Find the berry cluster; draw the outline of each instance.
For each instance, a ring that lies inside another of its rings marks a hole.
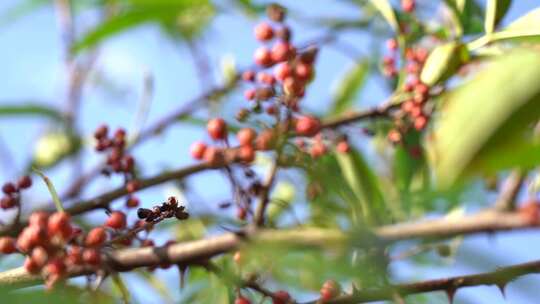
[[[185,220],[189,218],[189,213],[186,212],[184,206],[179,206],[176,197],[169,197],[167,202],[163,202],[160,206],[155,206],[151,209],[139,208],[137,212],[138,218],[147,222],[156,222],[162,219],[175,217],[179,220]]]
[[[88,266],[99,266],[101,259],[100,253],[94,248],[88,247],[82,248],[80,239],[82,235],[82,230],[72,225],[70,217],[66,212],[57,212],[51,215],[45,212],[35,212],[30,216],[28,226],[23,229],[16,240],[10,237],[4,237],[0,238],[0,252],[7,254],[17,252],[17,251],[27,256],[23,266],[29,273],[42,275],[46,281],[46,286],[50,288],[66,275],[68,267],[87,265]]]
[[[107,159],[107,166],[103,171],[104,174],[109,175],[113,172],[118,173],[123,173],[126,189],[129,195],[126,201],[126,206],[133,209],[139,205],[139,199],[132,194],[140,188],[140,183],[136,180],[134,171],[135,165],[135,160],[133,156],[126,153],[126,131],[122,128],[118,128],[110,138],[107,134],[109,129],[107,125],[101,125],[94,131],[94,137],[97,142],[95,149],[99,152],[108,152]]]
[[[22,176],[16,183],[10,182],[5,183],[2,187],[2,191],[4,195],[0,200],[0,208],[4,209],[9,209],[14,207],[18,205],[20,201],[20,197],[21,191],[28,188],[32,186],[32,179],[28,176]]]

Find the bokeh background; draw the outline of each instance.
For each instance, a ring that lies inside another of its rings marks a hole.
[[[98,125],[106,123],[113,127],[126,127],[128,132],[141,129],[209,89],[220,84],[231,69],[239,69],[252,65],[252,54],[258,45],[252,34],[253,27],[260,20],[257,15],[248,13],[235,1],[215,0],[216,14],[193,42],[171,39],[156,26],[144,25],[115,36],[100,46],[96,63],[83,90],[81,107],[76,120],[77,127],[84,136],[82,151],[83,173],[91,169],[103,159],[92,150],[91,134]],[[60,109],[64,106],[66,83],[63,45],[54,7],[47,1],[2,0],[0,4],[0,108],[5,105],[36,103]],[[392,262],[391,271],[394,282],[405,282],[492,270],[505,265],[538,259],[540,248],[540,233],[536,231],[466,237],[452,259],[439,258],[437,264],[423,263],[421,259]],[[372,35],[361,30],[351,29],[338,32],[336,42],[322,47],[316,66],[316,79],[307,92],[304,103],[311,113],[324,113],[343,75],[358,61],[367,56],[378,56],[384,53],[384,42],[389,36],[382,30],[380,35]],[[57,128],[48,117],[0,114],[0,182],[13,179],[22,174],[34,157],[48,147],[46,141]],[[168,168],[178,168],[194,162],[189,155],[189,145],[197,139],[209,139],[195,119],[175,124],[163,133],[137,147],[134,152],[144,176],[150,176]],[[170,195],[179,195],[194,215],[221,211],[225,217],[234,217],[234,212],[218,210],[217,205],[231,196],[225,177],[217,172],[207,172],[188,179],[190,193],[183,193],[181,185],[170,183],[142,191],[139,196],[144,206],[151,206]],[[316,40],[329,33],[325,21],[359,19],[362,13],[354,1],[308,0],[278,1],[288,8],[295,42]],[[540,277],[528,274],[507,286],[505,300],[495,286],[459,289],[454,303],[537,303]],[[133,295],[134,303],[178,302],[189,289],[179,291],[177,269],[156,270],[157,279],[152,286],[137,274],[124,274]],[[368,80],[355,100],[354,108],[364,109],[379,103],[389,95],[390,87],[374,64]],[[196,112],[194,117],[204,119],[210,116],[232,117],[244,101],[241,89],[216,104]],[[45,172],[60,190],[74,178],[74,160],[67,159]],[[463,207],[466,212],[472,212],[492,201],[495,196],[478,184],[471,192]],[[35,185],[24,198],[27,211],[49,201],[49,195],[44,184],[35,178]],[[121,179],[100,177],[85,189],[82,197],[91,197],[100,192],[120,186]],[[502,24],[508,23],[528,11],[540,5],[539,1],[514,1]],[[99,14],[90,8],[83,8],[77,17],[76,30],[79,35],[92,27]],[[137,119],[148,78],[153,80],[154,88],[144,123]],[[418,0],[423,15],[441,16],[445,13],[439,1]],[[375,154],[360,129],[349,134],[354,144],[369,155]],[[20,258],[0,258],[0,268],[4,269],[20,263]],[[101,222],[106,218],[103,212],[97,211],[87,215],[89,221]],[[302,202],[304,188],[288,185],[297,200]],[[155,232],[158,245],[171,237],[167,232]],[[427,303],[446,302],[446,294],[439,293]],[[300,219],[305,211],[300,203],[292,211]],[[204,62],[206,74],[201,78],[198,61]],[[0,219],[7,220],[13,215],[0,210]],[[286,182],[294,183],[294,174],[283,176]],[[262,159],[257,170],[264,171],[265,165]],[[208,234],[221,231],[217,228]],[[268,2],[256,1],[256,5]]]

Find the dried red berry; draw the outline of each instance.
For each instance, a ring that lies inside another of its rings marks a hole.
[[[295,74],[298,79],[302,81],[306,81],[310,79],[312,75],[312,70],[313,70],[311,65],[300,62],[301,63],[296,64],[295,69]]]
[[[13,183],[9,182],[6,182],[2,187],[2,191],[7,195],[13,194],[13,193],[17,192],[17,188]]]
[[[216,166],[222,164],[224,161],[224,155],[222,150],[218,148],[212,147],[208,147],[205,152],[204,155],[204,160],[212,166]]]
[[[5,196],[0,199],[0,208],[4,209],[8,209],[13,208],[16,204],[16,198],[15,198],[11,196]]]
[[[98,140],[100,140],[107,137],[108,130],[108,126],[104,124],[102,125],[101,125],[96,129],[94,133],[94,137]]]
[[[33,249],[30,258],[31,256],[32,261],[38,266],[36,267],[42,268],[47,262],[49,258],[49,256],[47,252],[43,247],[39,246]]]
[[[391,38],[386,41],[386,46],[389,50],[393,51],[397,49],[398,45],[397,40],[395,38]]]
[[[401,2],[401,6],[404,12],[411,13],[415,8],[415,0],[402,0]]]
[[[52,260],[45,266],[45,270],[44,270],[46,275],[52,275],[61,276],[65,274],[66,270],[66,266],[63,260],[59,258],[56,258]]]
[[[111,228],[116,229],[124,229],[126,226],[126,216],[123,212],[117,211],[113,211],[110,215],[108,219],[106,220],[105,225]]]
[[[339,284],[335,281],[331,280],[327,280],[322,286],[321,290],[320,291],[322,300],[326,301],[336,297],[341,293],[341,288]]]
[[[134,196],[130,196],[127,200],[126,202],[126,206],[129,208],[135,208],[139,206],[140,202],[138,198]]]
[[[83,260],[83,251],[81,247],[77,246],[72,246],[69,250],[67,256],[67,260],[70,264],[74,265],[78,265],[82,264]]]
[[[86,237],[85,241],[85,245],[89,247],[96,247],[100,246],[105,242],[107,238],[107,234],[104,228],[102,227],[96,227],[89,231],[88,235]]]
[[[348,142],[345,140],[343,140],[338,143],[336,147],[336,150],[341,153],[348,153],[350,151],[350,147]]]
[[[27,188],[31,187],[32,183],[32,179],[27,174],[19,179],[17,183],[17,187],[20,189],[27,189]]]
[[[48,219],[49,215],[45,212],[41,211],[39,211],[31,214],[29,218],[29,226],[34,226],[46,228]]]
[[[201,160],[203,158],[205,150],[206,150],[207,146],[204,142],[200,141],[197,141],[192,144],[190,148],[190,152],[191,156],[195,159]]]
[[[221,118],[213,118],[208,121],[207,126],[207,130],[211,138],[215,140],[224,140],[227,134],[227,127],[225,121]]]
[[[247,89],[244,93],[244,97],[248,100],[252,100],[255,99],[256,95],[256,89],[252,88],[251,89]]]
[[[312,146],[310,151],[310,155],[314,158],[317,158],[326,154],[327,150],[327,148],[325,144],[321,141],[316,141]]]

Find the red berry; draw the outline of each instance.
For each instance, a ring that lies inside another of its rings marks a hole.
[[[139,206],[140,202],[138,198],[134,196],[130,196],[127,200],[126,202],[126,206],[129,208],[134,208]]]
[[[10,196],[5,196],[0,199],[0,208],[5,209],[9,209],[15,206],[16,204],[16,200],[14,197]]]
[[[27,188],[31,187],[32,183],[30,176],[26,175],[19,179],[17,183],[17,187],[21,189],[27,189]]]
[[[85,241],[85,245],[89,247],[97,247],[101,245],[106,241],[107,237],[106,230],[102,227],[97,227],[90,230],[90,231],[86,237]]]
[[[417,48],[415,52],[415,58],[418,62],[423,63],[425,62],[429,54],[429,52],[427,49],[423,48]]]
[[[301,96],[304,90],[304,83],[298,80],[297,78],[293,77],[287,77],[283,82],[283,89],[286,94],[292,96]]]
[[[100,140],[107,137],[108,130],[108,126],[104,124],[102,125],[101,125],[96,129],[94,133],[94,137],[98,140]]]
[[[310,155],[314,158],[317,158],[326,154],[327,150],[327,148],[325,144],[321,141],[316,141],[312,146],[310,151]]]
[[[402,8],[404,12],[411,13],[415,8],[415,0],[402,0],[401,3]]]
[[[256,39],[260,41],[266,41],[272,39],[274,36],[274,31],[271,25],[265,22],[261,22],[256,26],[254,30],[255,36]]]
[[[427,124],[427,117],[422,115],[420,116],[418,116],[414,121],[414,126],[416,130],[420,131],[424,129]]]
[[[398,45],[397,40],[395,38],[391,38],[386,41],[386,46],[389,50],[394,51],[397,49]]]
[[[140,184],[137,180],[130,180],[126,185],[126,191],[129,193],[133,193],[140,189],[141,185]]]
[[[249,89],[244,92],[244,96],[247,100],[251,100],[255,99],[256,95],[256,89],[252,88]]]
[[[274,141],[274,134],[272,130],[267,129],[267,130],[262,131],[258,136],[256,140],[255,145],[257,150],[265,151],[270,149],[273,147]]]
[[[323,285],[320,292],[321,294],[321,298],[324,300],[329,300],[338,296],[341,292],[341,288],[339,284],[335,281],[331,280],[327,280]]]
[[[390,130],[388,134],[388,139],[393,143],[399,143],[401,141],[402,137],[400,132],[396,130]]]
[[[250,163],[254,161],[255,159],[255,149],[250,145],[246,145],[241,147],[240,148],[238,151],[238,157],[242,162],[246,163]]]
[[[99,265],[101,262],[101,258],[100,254],[98,250],[93,248],[89,248],[91,249],[86,249],[84,250],[82,255],[82,259],[86,264],[93,265]]]
[[[271,26],[266,22],[261,22],[261,23],[257,25],[254,29],[254,33],[257,40],[262,41],[266,41],[272,39],[274,35],[274,32]]]
[[[7,182],[2,186],[2,190],[5,194],[9,195],[17,191],[17,187],[12,183],[11,182]]]
[[[255,80],[255,72],[250,70],[249,70],[242,72],[242,78],[244,81],[248,81],[251,82]]]
[[[5,254],[10,254],[16,252],[16,243],[14,238],[10,237],[0,237],[0,253]]]
[[[256,137],[256,131],[251,128],[242,128],[237,134],[237,138],[241,146],[247,145],[251,145]]]
[[[56,258],[51,261],[45,266],[45,274],[50,275],[55,275],[60,276],[64,275],[66,270],[66,266],[63,260],[59,258]]]
[[[129,173],[127,172],[132,172],[135,164],[135,160],[133,156],[131,155],[124,155],[122,159],[122,168],[124,172]]]
[[[191,156],[195,159],[201,160],[203,158],[204,154],[205,151],[207,147],[206,144],[200,141],[197,141],[192,144],[190,148],[190,152]]]
[[[71,236],[72,232],[72,228],[70,222],[70,215],[65,212],[56,212],[49,217],[47,225],[48,232],[52,235],[58,235],[65,239]]]
[[[224,161],[224,155],[222,150],[218,148],[212,147],[208,147],[205,152],[204,155],[204,160],[212,166],[216,166],[222,164]]]
[[[82,257],[83,252],[82,248],[78,246],[72,246],[69,250],[67,256],[67,260],[70,264],[74,265],[78,265],[82,264],[83,260],[83,255]]]
[[[320,131],[321,127],[320,121],[316,118],[312,116],[307,115],[299,118],[298,119],[296,123],[295,129],[297,134],[301,136],[304,136],[311,137],[315,135]]]
[[[147,239],[146,239],[141,242],[141,247],[151,247],[155,245],[153,240]]]
[[[348,142],[345,140],[343,140],[339,142],[336,147],[336,150],[341,153],[348,153],[350,151],[350,147]]]
[[[287,291],[281,290],[279,291],[274,292],[272,298],[272,303],[275,304],[286,304],[288,303],[290,299],[290,295]]]
[[[274,76],[277,80],[282,81],[284,81],[286,78],[291,76],[292,72],[291,66],[288,63],[284,62],[286,63],[282,63],[276,66],[274,70]]]
[[[251,301],[249,299],[242,297],[240,297],[235,300],[235,304],[251,304]]]
[[[29,226],[34,226],[41,227],[45,228],[47,226],[47,222],[48,218],[49,217],[47,213],[42,211],[38,211],[31,214],[29,218]]]
[[[36,263],[29,257],[28,256],[25,260],[24,265],[25,270],[29,273],[31,274],[35,274],[39,273],[40,269]]]
[[[300,62],[296,64],[295,69],[295,74],[298,79],[302,81],[306,81],[309,80],[312,75],[312,67],[311,65]]]
[[[256,64],[265,67],[271,66],[273,62],[273,54],[268,48],[264,47],[260,47],[255,51],[254,56],[254,60]]]
[[[294,47],[291,46],[288,42],[280,41],[273,45],[273,46],[271,50],[271,60],[274,62],[279,62],[286,61],[294,57],[295,53],[296,53]]]
[[[275,79],[271,74],[264,72],[260,72],[258,73],[257,74],[257,81],[264,84],[271,86],[275,84]]]
[[[227,127],[225,121],[221,118],[213,118],[208,121],[207,126],[207,130],[211,138],[215,140],[224,140],[227,134]]]
[[[427,94],[429,90],[429,88],[426,84],[422,83],[418,83],[414,88],[415,92],[423,95]]]
[[[105,226],[115,229],[122,229],[126,227],[126,216],[123,212],[117,211],[115,211],[110,214],[109,218],[105,221]]]
[[[43,247],[39,246],[33,249],[31,254],[31,258],[36,265],[40,268],[42,268],[47,262],[49,258],[49,256],[47,252]]]

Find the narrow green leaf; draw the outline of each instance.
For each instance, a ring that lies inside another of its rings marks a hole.
[[[467,49],[461,44],[457,42],[450,42],[445,44],[438,46],[430,53],[422,70],[420,77],[422,82],[431,86],[445,80],[453,75],[455,71],[459,68],[461,64],[467,61],[469,55]]]
[[[23,116],[32,116],[43,117],[51,119],[55,121],[64,121],[64,117],[61,112],[54,108],[37,103],[32,102],[22,103],[7,103],[3,102],[0,106],[0,117]]]
[[[339,114],[349,108],[364,85],[369,73],[369,62],[364,60],[356,64],[346,71],[345,75],[343,77],[339,82],[337,89],[335,91],[331,108],[330,113],[334,115]]]
[[[484,22],[484,26],[486,34],[491,34],[495,29],[498,23],[504,16],[510,7],[511,0],[488,0],[486,8],[486,16]]]
[[[388,0],[370,0],[373,5],[381,14],[391,27],[396,33],[399,32],[399,26],[396,15],[393,8],[391,4]]]
[[[441,116],[436,123],[436,127],[432,142],[431,159],[438,181],[442,187],[450,186],[469,168],[476,172],[488,161],[492,169],[521,164],[520,158],[527,156],[527,162],[536,162],[540,156],[534,156],[539,144],[534,142],[522,132],[531,131],[530,124],[540,118],[540,87],[537,82],[540,77],[540,53],[528,50],[517,50],[498,58],[487,68],[468,83],[453,92],[448,93],[442,98],[446,103]],[[500,154],[501,150],[507,153]],[[498,158],[495,152],[499,152]]]
[[[118,273],[112,273],[111,277],[114,283],[114,284],[120,293],[122,297],[123,302],[127,304],[130,303],[130,294],[124,282]]]
[[[469,43],[468,48],[472,51],[492,42],[502,41],[519,42],[540,42],[540,8],[538,8],[529,12],[525,15],[519,18],[503,30],[498,32],[494,32],[489,35],[481,37]]]
[[[360,153],[356,151],[351,151],[346,154],[338,153],[336,157],[342,173],[347,183],[355,195],[358,202],[360,204],[368,224],[380,223],[384,220],[383,216],[384,216],[386,208],[383,195],[376,175],[369,166]]]
[[[54,203],[57,210],[57,211],[61,212],[65,211],[62,203],[59,198],[58,194],[53,184],[47,176],[42,172],[35,168],[33,168],[33,172],[34,171],[42,178],[46,185],[52,198]]]

